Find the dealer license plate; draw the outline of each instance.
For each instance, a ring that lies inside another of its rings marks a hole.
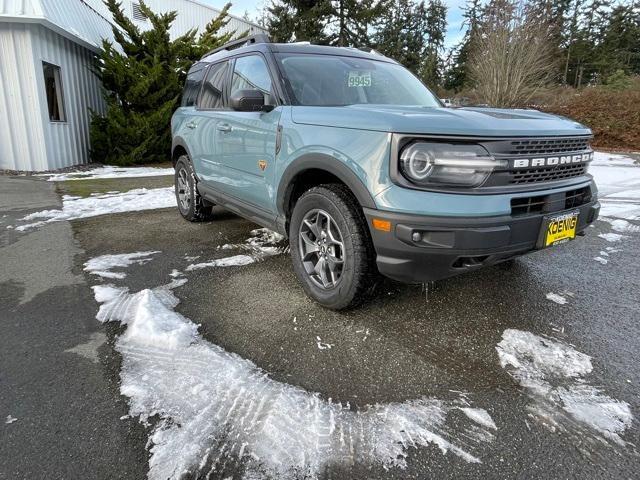
[[[543,222],[541,240],[541,247],[547,247],[564,243],[575,238],[579,211],[574,211],[559,215],[547,217],[546,216]]]

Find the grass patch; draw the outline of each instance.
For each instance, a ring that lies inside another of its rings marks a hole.
[[[167,176],[146,177],[128,178],[98,179],[90,179],[66,181],[56,182],[56,189],[59,194],[83,197],[88,197],[93,193],[97,193],[101,194],[114,191],[124,192],[138,188],[145,188],[149,189],[154,188],[168,187],[173,185],[173,176]]]

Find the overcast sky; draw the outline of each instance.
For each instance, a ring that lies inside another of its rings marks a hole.
[[[464,33],[460,28],[462,23],[461,8],[465,4],[465,0],[444,0],[448,7],[448,15],[447,13],[448,27],[446,41],[446,48],[456,45],[462,37]],[[248,10],[250,17],[255,19],[265,0],[232,0],[232,5],[231,12],[236,15],[241,16]],[[223,0],[199,0],[202,2],[208,3],[220,9],[226,2]]]

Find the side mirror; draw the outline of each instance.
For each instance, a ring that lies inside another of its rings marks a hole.
[[[265,104],[264,95],[260,90],[248,89],[243,89],[234,91],[230,98],[230,104],[232,109],[237,111],[250,112],[262,111],[265,110]]]

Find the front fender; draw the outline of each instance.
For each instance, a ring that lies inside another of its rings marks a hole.
[[[276,203],[279,215],[284,216],[286,209],[286,201],[294,180],[297,175],[307,170],[315,169],[322,170],[332,174],[342,181],[353,193],[361,205],[368,208],[375,208],[375,202],[370,192],[360,178],[343,162],[327,154],[319,153],[306,153],[297,158],[290,163],[282,174],[278,187],[277,194]]]

